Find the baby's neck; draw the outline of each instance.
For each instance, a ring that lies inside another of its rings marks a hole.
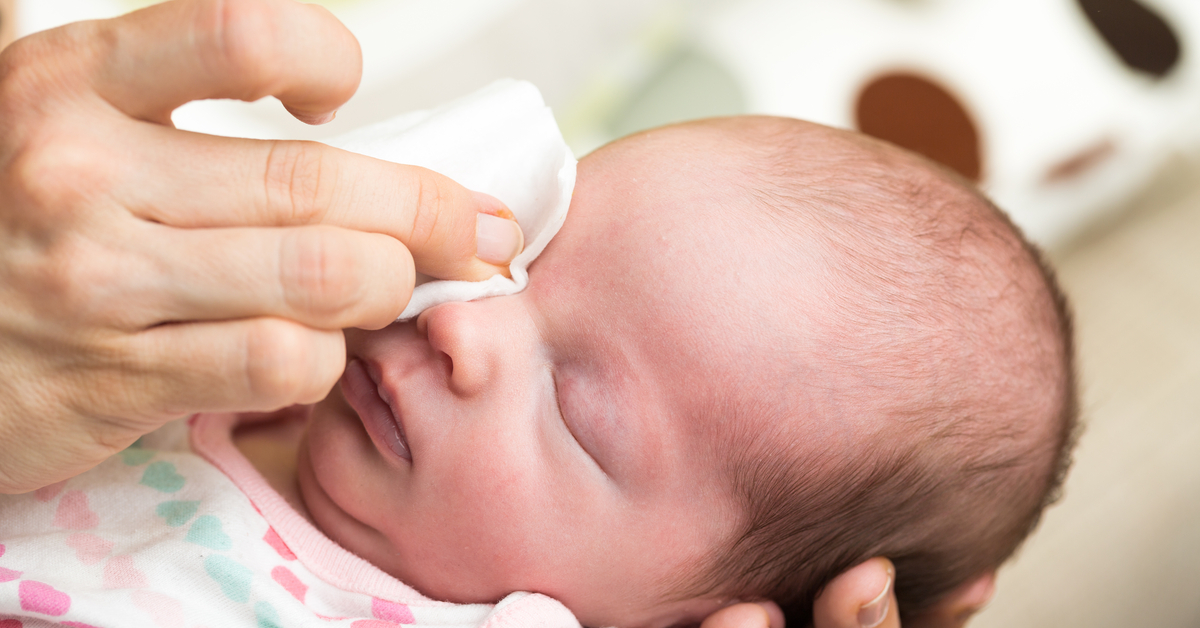
[[[297,456],[307,423],[307,412],[298,412],[296,408],[290,408],[261,419],[256,418],[240,423],[232,435],[233,444],[248,460],[275,491],[302,516],[312,522],[302,499],[297,481]]]

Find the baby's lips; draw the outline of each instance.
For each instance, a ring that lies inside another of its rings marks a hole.
[[[499,266],[507,266],[523,249],[524,242],[523,233],[512,212],[500,201],[494,197],[480,192],[473,192],[479,204],[480,211],[477,215],[477,226],[476,230],[477,246],[476,256],[481,260]]]

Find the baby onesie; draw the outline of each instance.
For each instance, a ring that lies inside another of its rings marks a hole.
[[[503,628],[566,628],[579,626],[571,613],[557,601],[539,594],[513,593],[495,605],[457,605],[431,600],[329,540],[283,500],[236,449],[230,438],[236,419],[231,415],[201,415],[191,419],[191,452],[133,446],[79,477],[22,496],[0,496],[0,628],[33,628],[42,626],[182,628],[273,627],[392,628],[415,626]]]

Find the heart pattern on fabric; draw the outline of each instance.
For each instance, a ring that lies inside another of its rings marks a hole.
[[[181,628],[185,627],[184,610],[181,602],[167,595],[147,590],[138,590],[133,592],[131,597],[134,604],[139,608],[149,614],[154,623],[161,628]]]
[[[272,527],[268,527],[267,531],[264,535],[263,540],[274,549],[284,559],[290,561],[296,560],[296,556]]]
[[[64,489],[67,482],[68,481],[64,480],[36,490],[34,494],[36,500],[44,503],[52,500]]]
[[[147,462],[154,457],[156,451],[152,449],[143,449],[139,447],[133,446],[120,452],[119,454],[125,464],[129,466],[138,466]]]
[[[182,489],[186,481],[184,477],[177,472],[174,464],[164,461],[159,461],[149,465],[144,472],[140,483],[165,493],[173,493]]]
[[[401,628],[399,625],[388,621],[373,619],[366,620],[358,620],[351,623],[351,628]]]
[[[171,527],[178,527],[183,525],[189,521],[196,512],[200,503],[199,501],[167,501],[159,504],[156,508],[156,514],[164,519],[167,525]]]
[[[249,600],[250,588],[253,572],[248,568],[223,555],[211,555],[205,559],[204,566],[208,575],[220,585],[223,593],[230,599],[236,602],[244,603]]]
[[[105,588],[112,589],[139,589],[148,587],[148,581],[144,573],[135,566],[133,556],[121,555],[109,559],[103,569],[103,583]]]
[[[81,491],[75,490],[66,493],[60,500],[56,510],[53,525],[60,528],[75,530],[85,530],[94,528],[99,525],[99,517],[89,506],[87,495]]]
[[[93,565],[99,563],[111,553],[114,543],[95,535],[86,533],[76,533],[67,538],[66,544],[74,549],[78,560],[85,565]]]
[[[33,612],[56,617],[64,615],[70,609],[71,601],[69,595],[56,589],[51,585],[37,581],[25,580],[18,585],[18,596],[22,610]]]
[[[258,628],[283,628],[279,618],[278,613],[272,605],[265,601],[259,601],[254,605],[254,609]]]
[[[299,601],[303,604],[308,587],[296,576],[288,569],[283,566],[277,566],[272,569],[271,574],[272,579],[286,590]]]
[[[223,530],[222,523],[215,515],[205,515],[198,518],[188,530],[185,540],[214,550],[225,551],[232,548],[232,542],[230,538]]]
[[[412,624],[416,623],[410,608],[406,605],[377,598],[373,598],[372,603],[372,613],[375,618],[402,624]]]

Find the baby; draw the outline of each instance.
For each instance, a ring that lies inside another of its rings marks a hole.
[[[432,307],[413,321],[374,331],[347,331],[348,365],[339,388],[312,409],[258,422],[211,415],[193,419],[193,447],[231,477],[272,526],[263,537],[279,552],[269,577],[303,603],[317,586],[366,591],[365,579],[339,585],[340,549],[308,550],[305,518],[337,544],[429,597],[463,604],[494,602],[514,591],[533,591],[561,601],[586,626],[658,627],[691,624],[734,600],[772,599],[784,606],[790,626],[803,626],[822,584],[851,565],[880,554],[895,561],[901,609],[912,614],[1004,561],[1030,531],[1062,481],[1076,412],[1069,319],[1052,275],[1008,220],[967,184],[909,153],[860,136],[788,119],[743,116],[667,127],[622,139],[582,159],[568,221],[530,269],[530,286],[521,294]],[[376,596],[375,617],[403,624],[414,620]],[[307,568],[302,579],[288,561],[298,555]]]

